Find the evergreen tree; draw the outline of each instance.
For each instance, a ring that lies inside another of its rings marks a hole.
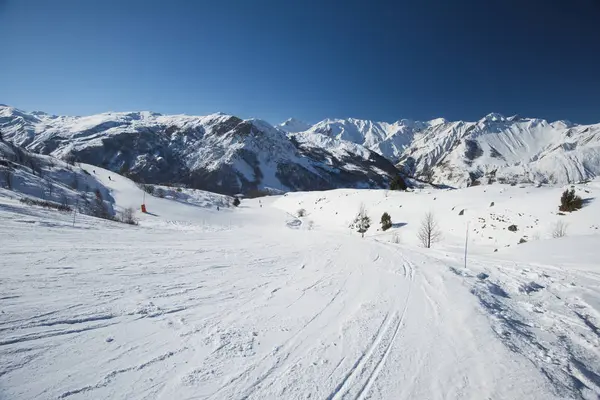
[[[381,217],[381,221],[380,221],[383,232],[391,228],[392,226],[391,216],[386,212],[385,211]]]
[[[392,180],[390,184],[390,190],[401,190],[403,191],[407,189],[407,186],[404,180],[400,175],[396,175]]]

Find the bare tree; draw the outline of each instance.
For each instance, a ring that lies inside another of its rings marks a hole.
[[[567,230],[568,224],[567,224],[562,221],[558,221],[554,226],[551,233],[553,238],[558,238],[565,237],[567,234]]]
[[[130,208],[126,208],[120,213],[121,222],[132,225],[137,225],[138,223],[137,219],[135,217],[135,212],[133,208],[129,207]]]
[[[438,224],[433,213],[429,212],[425,214],[425,216],[421,223],[421,226],[417,235],[422,245],[427,248],[430,248],[432,244],[438,242],[441,238],[441,232],[439,228]]]
[[[74,172],[73,177],[71,184],[71,188],[75,190],[78,190],[79,182],[78,183],[78,178],[76,172],[75,174]]]
[[[3,174],[4,176],[4,187],[10,190],[12,190],[12,171],[8,168],[6,169],[5,169]]]
[[[46,189],[48,193],[48,198],[52,198],[52,197],[54,186],[52,182],[48,177],[47,179],[46,177],[45,182]]]

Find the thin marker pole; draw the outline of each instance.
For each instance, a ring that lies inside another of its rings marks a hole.
[[[469,230],[469,226],[470,222],[468,220],[467,224],[465,242],[465,248],[464,263],[465,263],[464,267],[467,268],[467,256],[468,242]]]

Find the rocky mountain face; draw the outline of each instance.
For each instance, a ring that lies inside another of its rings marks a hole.
[[[447,121],[442,118],[424,122],[402,120],[392,124],[354,119],[321,121],[310,128],[306,132],[317,133],[363,145],[397,164],[405,174],[434,182],[457,186],[497,182],[542,182],[563,184],[589,179],[600,174],[600,124],[590,125],[579,125],[564,121],[549,122],[543,119],[512,117],[507,118],[498,114],[490,114],[477,122]]]
[[[261,120],[243,120],[232,115],[216,114],[199,117],[180,115],[163,115],[147,112],[107,113],[83,117],[54,116],[39,112],[25,112],[12,107],[0,106],[0,129],[5,139],[31,151],[101,166],[126,175],[141,182],[178,184],[226,194],[247,193],[257,190],[287,191],[292,190],[320,190],[341,187],[386,187],[391,176],[399,172],[389,160],[359,145],[345,142],[315,133],[292,135]]]

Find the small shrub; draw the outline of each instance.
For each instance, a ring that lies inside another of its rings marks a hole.
[[[403,191],[407,189],[407,186],[404,180],[401,176],[397,175],[392,179],[392,180],[390,184],[390,190],[403,190]]]
[[[237,207],[239,206],[241,202],[239,198],[238,197],[234,197],[233,204],[233,206]]]
[[[177,192],[181,193],[182,192],[182,188],[178,187],[176,190]]]
[[[512,232],[516,232],[518,230],[517,225],[513,225],[515,224],[511,225],[508,228],[508,230]]]
[[[567,229],[568,225],[562,221],[558,221],[554,226],[552,229],[551,233],[553,238],[559,238],[567,236]]]
[[[518,243],[519,244],[525,243],[528,241],[524,238],[521,238]]]
[[[463,208],[459,213],[458,215],[460,216],[464,215],[465,210]]]
[[[492,202],[490,203],[490,207],[492,207],[496,204],[493,202]]]
[[[297,215],[298,217],[302,217],[306,216],[306,210],[302,208],[297,211]]]
[[[580,196],[576,196],[574,187],[570,190],[565,190],[562,194],[561,199],[561,203],[558,210],[565,212],[571,212],[582,208],[583,204],[583,201]]]
[[[382,230],[385,231],[391,228],[392,226],[391,216],[386,212],[384,212],[381,217],[381,222],[380,220]]]
[[[153,195],[155,191],[155,190],[154,186],[150,185],[143,185],[143,190],[147,193],[151,195]]]
[[[135,212],[133,208],[129,207],[130,208],[125,208],[120,214],[120,221],[127,224],[133,225],[137,225],[138,223],[137,219],[135,217]]]

